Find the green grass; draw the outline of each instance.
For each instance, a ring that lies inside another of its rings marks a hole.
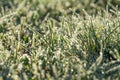
[[[115,7],[115,3],[111,0],[105,3],[101,0],[90,0],[91,2],[86,0],[82,1],[74,0],[65,0],[67,1],[61,0],[62,1],[56,0],[24,0],[22,1],[14,0],[1,1],[0,5],[2,6],[0,9],[1,14],[0,15],[0,80],[81,80],[97,80],[95,79],[104,80],[120,80],[120,70],[120,13],[119,8]],[[105,8],[106,4],[108,6]]]

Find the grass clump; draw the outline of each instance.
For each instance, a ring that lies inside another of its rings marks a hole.
[[[120,16],[120,10],[111,6],[112,2],[106,3],[111,7],[115,9],[110,9],[106,10],[102,8],[105,7],[95,4],[94,0],[89,0],[92,2],[87,2],[87,0],[83,1],[78,1],[78,3],[73,0],[67,1],[69,0],[63,1],[64,0],[59,1],[57,0],[53,1],[45,0],[36,0],[12,1],[8,2],[11,6],[7,10],[5,8],[1,10],[0,27],[0,79],[5,80],[38,80],[55,79],[62,80],[60,79],[67,80],[74,80],[80,79],[84,80],[95,79],[102,79],[100,80],[109,79],[120,79],[120,28],[120,24],[119,20]],[[84,9],[80,9],[80,14],[76,12],[82,4]],[[99,7],[100,12],[95,8],[91,7],[93,4]],[[74,6],[79,3],[81,3],[77,6]],[[93,11],[98,11],[97,14]],[[55,3],[59,3],[58,5]]]

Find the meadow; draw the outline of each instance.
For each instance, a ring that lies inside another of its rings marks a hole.
[[[0,80],[119,80],[120,78],[120,9],[119,11],[120,4],[120,0],[0,0]]]

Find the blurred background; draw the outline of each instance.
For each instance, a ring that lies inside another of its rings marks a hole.
[[[57,17],[65,14],[63,13],[71,14],[70,10],[68,9],[74,9],[75,12],[79,14],[82,14],[82,9],[84,9],[90,14],[94,14],[98,12],[96,11],[107,9],[105,8],[110,9],[114,9],[115,7],[119,7],[120,5],[120,0],[0,0],[0,12],[4,12],[4,13],[8,12],[9,9],[14,10],[19,10],[21,14],[25,14],[25,12],[28,12],[32,10],[32,11],[34,10],[38,11],[38,14],[40,14],[41,19],[49,13],[50,16],[55,18],[59,18]]]

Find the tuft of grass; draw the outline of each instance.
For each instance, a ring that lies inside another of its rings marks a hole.
[[[68,0],[64,1],[64,0],[59,1],[57,0],[29,0],[17,1],[19,0],[13,1],[12,0],[7,2],[3,2],[4,4],[0,4],[3,5],[3,9],[1,10],[0,21],[0,79],[5,80],[44,80],[48,79],[59,80],[72,80],[76,79],[81,80],[79,79],[85,80],[98,79],[102,80],[107,79],[120,79],[120,22],[119,20],[120,16],[120,12],[118,7],[118,9],[113,6],[113,2],[108,2],[101,5],[104,1],[96,0],[92,0],[88,1],[86,0],[82,1],[72,0]],[[6,3],[12,7],[5,8],[4,5]],[[104,10],[104,5],[108,4],[108,8]],[[8,13],[7,11],[8,8]]]

